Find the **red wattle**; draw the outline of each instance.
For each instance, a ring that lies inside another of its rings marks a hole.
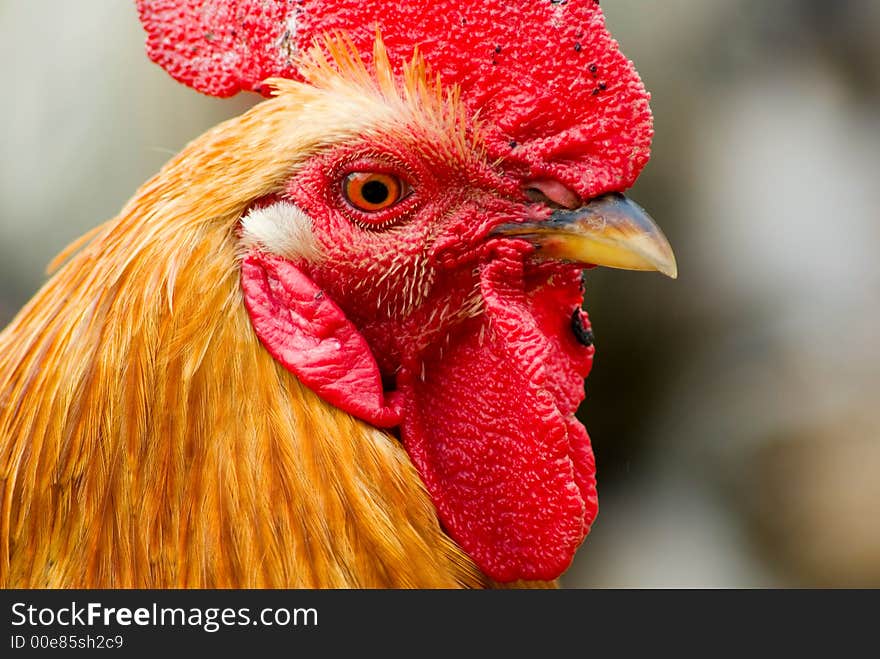
[[[593,457],[587,432],[573,415],[583,395],[583,379],[589,370],[594,350],[576,344],[568,325],[573,309],[581,302],[576,282],[566,286],[528,283],[521,262],[497,260],[483,266],[480,280],[487,312],[456,327],[444,352],[424,355],[425,367],[412,363],[397,380],[404,402],[402,436],[406,449],[420,473],[446,529],[487,575],[500,582],[521,579],[554,580],[567,568],[597,513]]]

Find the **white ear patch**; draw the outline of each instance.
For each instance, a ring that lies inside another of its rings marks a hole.
[[[313,263],[321,258],[321,251],[315,238],[311,218],[294,204],[286,201],[280,201],[264,207],[252,209],[241,219],[242,231],[241,238],[242,246],[246,249],[258,248],[290,260],[305,260]]]

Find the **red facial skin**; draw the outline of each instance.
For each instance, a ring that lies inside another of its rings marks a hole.
[[[364,143],[331,150],[307,164],[288,187],[289,198],[313,219],[315,234],[326,257],[319,264],[287,264],[278,258],[254,252],[243,262],[243,289],[255,329],[269,351],[328,401],[379,426],[400,425],[402,441],[422,478],[449,533],[490,577],[500,581],[556,578],[567,567],[596,515],[594,467],[589,438],[573,415],[583,397],[583,380],[590,368],[594,348],[579,345],[571,329],[571,317],[583,302],[579,267],[533,261],[533,247],[522,241],[489,237],[489,231],[500,223],[546,214],[549,210],[526,200],[515,177],[466,158],[450,163],[448,154],[413,153],[411,141],[388,137],[382,144],[383,157],[375,158],[376,143]],[[351,206],[342,195],[344,177],[352,171],[383,171],[406,180],[413,192],[386,211],[364,213]],[[387,390],[377,395],[378,371]],[[336,352],[323,349],[327,340],[336,342]],[[341,388],[333,373],[347,377]]]

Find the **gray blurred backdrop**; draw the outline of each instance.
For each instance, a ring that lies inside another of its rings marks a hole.
[[[600,516],[562,584],[569,587],[725,587],[880,586],[880,217],[880,3],[875,0],[603,0],[608,24],[653,94],[656,135],[652,159],[631,195],[652,212],[676,249],[679,281],[639,273],[592,271],[586,295],[599,349],[581,413],[593,438],[599,469]],[[179,85],[147,60],[133,2],[126,0],[0,0],[0,68],[4,93],[0,109],[0,326],[4,325],[45,280],[44,265],[67,243],[110,216],[177,150],[208,127],[247,108],[256,98],[209,99]]]

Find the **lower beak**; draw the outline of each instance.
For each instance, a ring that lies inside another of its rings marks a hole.
[[[580,208],[555,210],[546,220],[502,225],[493,230],[492,234],[527,240],[537,247],[539,258],[568,261],[582,264],[643,271],[657,271],[674,279],[677,277],[677,267],[672,248],[660,228],[642,208],[621,194],[611,193],[594,199]]]

